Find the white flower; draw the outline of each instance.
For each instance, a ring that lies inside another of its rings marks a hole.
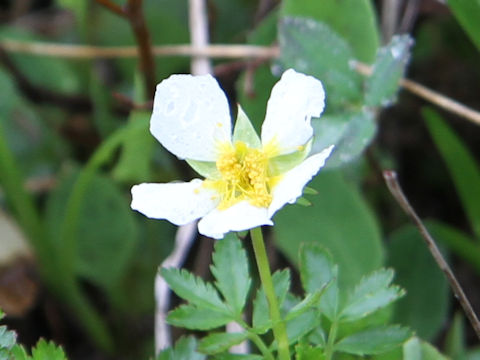
[[[314,130],[310,123],[311,117],[318,117],[323,112],[325,95],[321,82],[313,77],[298,73],[291,69],[283,74],[280,81],[273,88],[267,107],[266,117],[262,127],[261,139],[257,135],[250,122],[240,107],[233,135],[228,103],[224,93],[212,76],[172,75],[157,86],[150,128],[151,132],[163,146],[178,157],[187,161],[206,180],[194,179],[187,183],[174,183],[162,184],[144,183],[133,187],[131,208],[151,218],[166,219],[177,225],[183,225],[200,218],[198,225],[199,232],[207,236],[220,239],[228,232],[246,230],[262,225],[274,225],[271,219],[275,212],[286,204],[295,202],[302,194],[304,187],[325,163],[333,148],[329,147],[317,154],[308,157]]]

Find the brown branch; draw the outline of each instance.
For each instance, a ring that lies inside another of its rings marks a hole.
[[[93,108],[91,100],[87,97],[79,95],[68,95],[50,90],[34,84],[25,76],[10,58],[5,50],[0,45],[0,62],[9,72],[15,81],[17,86],[30,101],[37,103],[45,103],[50,104],[69,110],[79,112],[91,112]]]
[[[156,81],[155,70],[155,66],[151,43],[149,31],[148,31],[142,9],[143,0],[128,0],[125,12],[134,33],[137,42],[140,61],[140,69],[144,76],[144,81],[146,89],[146,93],[149,99],[153,99],[155,91]]]
[[[478,338],[480,339],[480,323],[468,299],[450,267],[443,257],[437,246],[435,241],[426,228],[417,214],[410,204],[402,190],[397,180],[397,175],[395,171],[389,171],[383,171],[383,176],[390,191],[396,200],[405,212],[411,219],[419,231],[426,244],[440,269],[443,271],[456,297],[460,303],[471,324],[475,331]]]

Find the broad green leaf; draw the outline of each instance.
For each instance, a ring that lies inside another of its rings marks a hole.
[[[339,341],[335,346],[335,350],[352,354],[361,355],[361,356],[366,355],[377,354],[388,351],[403,344],[411,335],[411,332],[408,328],[392,325],[390,326],[383,326],[362,331],[347,337]]]
[[[318,119],[313,119],[312,123],[314,130],[314,139],[312,149],[312,154],[320,152],[327,147],[333,144],[335,147],[332,153],[326,163],[325,168],[337,168],[350,162],[358,158],[373,139],[376,133],[376,125],[373,113],[365,108],[360,111],[354,112],[338,113],[334,115],[325,115]]]
[[[379,36],[374,6],[370,0],[324,0],[320,1],[300,0],[287,0],[283,2],[282,15],[293,16],[301,16],[310,17],[318,21],[326,24],[346,39],[352,48],[357,59],[369,63],[373,60],[377,49],[379,45]]]
[[[480,170],[473,156],[460,139],[437,112],[429,108],[425,108],[422,112],[431,135],[447,166],[456,189],[473,231],[477,238],[480,239]]]
[[[164,350],[159,354],[157,355],[156,360],[205,360],[206,356],[197,352],[196,350],[197,344],[196,339],[192,336],[180,338],[176,343],[174,348],[169,348]]]
[[[192,330],[211,330],[227,324],[227,323],[235,320],[233,317],[223,312],[216,311],[209,308],[199,308],[193,305],[182,305],[168,313],[167,322],[172,325],[179,327],[183,327]]]
[[[290,344],[295,344],[301,338],[312,330],[320,325],[320,321],[319,312],[315,310],[309,310],[290,320],[286,322],[286,327],[288,339]]]
[[[358,104],[361,100],[361,86],[362,78],[352,68],[349,63],[354,57],[350,47],[344,39],[327,25],[308,18],[292,17],[287,17],[280,20],[279,33],[280,56],[279,61],[283,68],[294,68],[298,71],[314,76],[322,81],[329,99],[329,109],[339,107],[343,108],[348,104]]]
[[[449,304],[448,285],[442,272],[438,267],[418,231],[413,225],[406,225],[393,233],[389,238],[389,255],[388,264],[395,269],[397,283],[406,290],[407,294],[395,307],[394,320],[410,327],[421,337],[427,339],[433,339],[439,331],[443,328],[445,319],[447,317]]]
[[[329,286],[322,298],[320,307],[327,317],[332,320],[336,317],[338,310],[338,292],[337,277],[338,269],[333,263],[332,258],[326,250],[318,245],[314,244],[304,244],[300,249],[300,256],[299,263],[302,285],[306,292],[311,293],[324,289]]]
[[[148,181],[152,179],[150,165],[153,152],[156,142],[154,138],[150,133],[147,128],[139,127],[132,127],[128,136],[122,145],[121,154],[116,166],[113,171],[113,175],[115,179],[123,182],[136,183]],[[130,113],[129,122],[143,122],[148,123],[147,121],[150,117],[150,113],[135,110]]]
[[[339,171],[322,172],[311,182],[309,186],[318,190],[319,194],[312,199],[313,206],[307,208],[295,206],[288,206],[278,212],[275,218],[276,226],[274,227],[276,243],[281,251],[295,264],[302,243],[313,243],[328,250],[333,259],[329,264],[338,264],[340,269],[339,282],[339,287],[352,287],[365,275],[379,268],[383,263],[383,249],[378,225],[372,212],[354,185],[345,181]],[[312,292],[318,289],[331,278],[329,276],[310,285],[308,280],[303,282],[306,292]]]
[[[66,356],[62,348],[57,346],[52,342],[47,342],[43,339],[40,339],[36,346],[32,350],[32,360],[67,360]]]
[[[247,255],[239,239],[233,234],[227,234],[225,238],[215,243],[215,250],[213,254],[213,266],[211,266],[211,271],[216,280],[216,286],[223,296],[227,304],[231,306],[236,314],[241,314],[243,310],[251,285],[251,280],[249,274]]]
[[[130,261],[136,240],[137,230],[133,215],[128,205],[127,200],[114,182],[102,175],[95,175],[88,185],[84,196],[78,221],[77,234],[78,239],[75,268],[77,274],[106,289],[114,287],[124,274]],[[74,172],[61,178],[58,186],[51,194],[47,203],[47,227],[50,238],[55,248],[60,249],[62,245],[62,239],[60,239],[60,228],[70,194],[73,186],[78,177],[78,173]]]
[[[32,359],[28,354],[23,346],[16,344],[11,350],[11,354],[12,354],[14,359],[17,360],[32,360]],[[0,354],[1,356],[1,351]]]
[[[413,40],[409,35],[393,36],[388,45],[379,49],[377,55],[375,62],[372,67],[373,73],[367,78],[366,83],[365,104],[369,106],[388,106],[395,100],[399,87],[399,82],[403,75],[410,58],[410,49],[413,44]]]
[[[227,350],[231,347],[235,345],[239,344],[248,338],[248,333],[214,333],[208,335],[201,340],[199,344],[198,350],[203,353],[210,355],[213,355]]]
[[[256,332],[263,333],[267,331],[271,326],[270,316],[268,303],[263,289],[258,289],[253,305],[253,313],[252,326]],[[290,273],[288,269],[275,272],[272,277],[272,279],[279,306],[281,307],[284,301],[290,286]]]
[[[472,41],[477,47],[480,51],[480,0],[446,0],[449,6],[457,20],[469,36]]]
[[[445,352],[450,358],[455,359],[466,359],[466,341],[464,327],[464,317],[462,313],[458,312],[454,315],[452,323],[446,337],[445,344]]]
[[[403,360],[448,360],[448,358],[444,356],[436,349],[431,345],[423,341],[416,337],[413,337],[403,345]]]
[[[209,283],[183,269],[171,268],[162,268],[160,271],[161,276],[163,277],[170,287],[177,295],[193,304],[206,309],[228,313],[228,311],[225,305],[220,298],[215,288]]]
[[[393,278],[393,270],[389,269],[381,269],[370,275],[364,277],[356,287],[340,314],[340,318],[344,321],[354,321],[363,318],[376,311],[390,304],[405,294],[403,290],[397,286],[392,286],[391,282]]]
[[[238,112],[234,130],[233,135],[232,142],[235,143],[239,141],[245,143],[248,147],[253,148],[261,148],[261,141],[253,126],[248,117],[243,110],[239,104],[238,106]]]

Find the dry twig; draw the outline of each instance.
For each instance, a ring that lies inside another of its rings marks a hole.
[[[397,175],[395,171],[384,171],[383,176],[390,191],[396,200],[418,229],[420,233],[436,262],[439,267],[444,273],[456,297],[460,303],[479,339],[480,339],[480,323],[468,299],[450,267],[443,257],[437,246],[435,241],[426,228],[417,214],[410,204],[402,190],[397,180]]]

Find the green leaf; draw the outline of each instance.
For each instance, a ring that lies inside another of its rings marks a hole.
[[[309,310],[290,320],[286,322],[286,327],[288,339],[290,344],[294,344],[300,340],[304,336],[320,325],[320,321],[319,312],[315,310]]]
[[[132,183],[136,183],[148,181],[152,178],[150,166],[154,148],[156,142],[154,138],[146,128],[140,127],[132,127],[122,146],[121,154],[116,166],[113,171],[113,175],[116,180]],[[148,123],[147,121],[150,117],[150,113],[135,110],[130,113],[129,122],[143,122]]]
[[[57,346],[52,342],[48,342],[43,339],[42,338],[32,350],[32,360],[67,360],[66,356],[62,348]]]
[[[458,137],[437,112],[429,108],[424,108],[422,114],[426,121],[427,125],[431,135],[446,164],[471,226],[477,238],[480,239],[480,171],[477,164],[472,155],[467,149],[460,138]]]
[[[156,360],[205,360],[206,358],[203,354],[199,354],[196,350],[197,345],[196,340],[193,336],[180,338],[176,343],[174,348],[164,349],[158,356],[157,354]]]
[[[224,354],[219,354],[213,357],[213,359],[218,360],[264,360],[264,357],[259,355],[253,354],[238,354],[222,353]]]
[[[289,311],[285,318],[286,321],[291,320],[295,318],[314,307],[317,306],[320,301],[321,297],[326,289],[327,285],[321,289],[313,293],[307,295],[301,302],[296,305],[291,309]]]
[[[378,310],[387,306],[405,294],[403,290],[397,286],[390,286],[393,276],[393,270],[389,269],[381,269],[370,275],[364,277],[356,287],[340,314],[340,318],[344,321],[353,321],[361,319]]]
[[[343,339],[335,345],[335,350],[352,354],[361,355],[359,356],[383,353],[403,344],[411,335],[410,329],[398,326],[392,325],[390,326],[383,326],[372,329],[365,330],[354,334]]]
[[[310,345],[306,345],[302,344],[303,345],[298,345],[295,347],[296,357],[297,355],[296,360],[325,360],[324,351],[325,350],[321,347],[311,347]]]
[[[352,68],[349,63],[354,57],[350,47],[345,40],[327,25],[307,18],[293,17],[287,17],[280,20],[279,31],[280,56],[279,61],[283,68],[293,68],[304,73],[312,75],[321,80],[329,97],[329,110],[338,107],[344,107],[348,104],[355,104],[361,102],[361,77]]]
[[[129,264],[136,240],[137,230],[133,214],[128,205],[127,199],[114,182],[103,176],[95,175],[88,185],[84,196],[78,221],[77,234],[78,242],[77,247],[75,269],[77,274],[106,289],[110,289],[115,286],[125,273]],[[46,220],[49,234],[54,245],[58,250],[63,244],[60,234],[62,221],[65,213],[68,199],[72,192],[72,188],[78,177],[78,173],[74,172],[62,178],[59,184],[51,194],[48,200]]]
[[[412,337],[410,340],[403,345],[403,360],[448,360],[448,358],[444,356],[436,349],[431,345],[423,341],[416,337]]]
[[[23,346],[16,344],[11,350],[11,354],[13,355],[13,359],[18,360],[32,360],[32,358],[30,357],[26,351]],[[1,352],[0,350],[0,354],[1,356]]]
[[[448,356],[453,359],[466,359],[466,341],[464,327],[464,316],[460,312],[456,312],[453,318],[452,323],[446,337],[445,344],[445,351]]]
[[[388,264],[394,268],[396,273],[396,282],[406,290],[407,295],[395,305],[394,320],[399,321],[415,330],[420,337],[427,339],[433,339],[444,326],[444,321],[447,316],[449,307],[448,286],[443,273],[438,267],[417,229],[412,225],[408,225],[399,229],[389,236],[389,255]]]
[[[227,350],[231,347],[235,345],[239,344],[248,338],[248,333],[242,332],[244,333],[217,333],[211,334],[205,337],[200,341],[198,349],[201,352],[209,355],[213,355]]]
[[[161,276],[163,277],[173,291],[180,297],[197,306],[228,314],[228,310],[224,303],[223,303],[214,287],[209,283],[183,269],[171,268],[162,268],[160,271]]]
[[[182,305],[171,311],[167,317],[167,322],[172,325],[179,327],[183,327],[192,330],[211,330],[227,324],[229,322],[235,320],[234,317],[224,313],[207,308],[200,308],[190,304],[188,305]]]
[[[327,147],[333,144],[336,145],[324,168],[337,168],[349,163],[359,157],[375,136],[377,126],[372,112],[366,109],[360,111],[354,112],[339,113],[334,115],[325,115],[318,119],[313,119],[312,122],[315,136],[312,148],[312,154],[320,152]]]
[[[449,6],[457,20],[469,36],[472,41],[477,47],[480,51],[480,0],[446,0]]]
[[[308,185],[318,190],[319,194],[312,199],[313,206],[308,208],[296,206],[287,206],[275,215],[276,226],[274,227],[276,243],[281,251],[285,254],[292,263],[297,263],[299,251],[302,242],[316,244],[328,250],[333,259],[329,264],[338,264],[341,271],[338,278],[340,287],[352,287],[365,275],[379,268],[383,262],[383,249],[378,225],[372,212],[354,185],[346,182],[340,172],[329,171],[321,173]],[[329,273],[325,278],[316,282],[310,287],[308,279],[304,284],[305,292],[313,292],[321,288],[323,284],[331,278]]]
[[[290,16],[304,16],[313,18],[318,21],[326,23],[330,27],[348,41],[354,52],[356,58],[362,61],[369,63],[373,60],[377,49],[379,45],[379,37],[377,23],[375,16],[375,10],[370,0],[324,0],[320,1],[300,0],[284,0],[283,5],[282,14]]]
[[[248,262],[247,256],[245,251],[242,247],[241,241],[233,234],[227,234],[225,238],[215,243],[215,250],[213,254],[213,266],[211,266],[211,271],[216,280],[216,286],[223,296],[227,304],[231,306],[236,314],[240,315],[243,310],[251,284],[251,280],[249,275]]]
[[[325,315],[330,319],[335,319],[338,311],[338,294],[337,277],[338,269],[333,263],[332,258],[328,252],[317,244],[303,244],[300,250],[300,257],[299,262],[300,274],[303,287],[307,293],[313,293],[317,291],[322,291],[327,286],[329,287],[325,292],[319,307],[324,311]]]
[[[373,71],[372,75],[367,78],[366,83],[365,104],[369,106],[388,106],[395,100],[399,87],[399,81],[403,76],[406,67],[410,58],[410,49],[413,44],[413,39],[408,35],[393,36],[389,44],[379,49],[375,62],[372,69]]]
[[[0,326],[0,349],[5,349],[9,350],[15,345],[17,337],[16,333],[13,331],[9,331],[6,326]]]
[[[268,302],[263,289],[258,289],[253,305],[252,328],[259,333],[265,333],[271,326]],[[278,301],[278,305],[281,307],[284,301],[290,286],[290,271],[287,269],[275,272],[272,277],[275,292]]]
[[[248,147],[253,148],[261,148],[261,141],[253,126],[248,117],[243,110],[239,104],[238,106],[238,112],[234,130],[233,135],[232,141],[234,144],[239,141],[245,143]]]

